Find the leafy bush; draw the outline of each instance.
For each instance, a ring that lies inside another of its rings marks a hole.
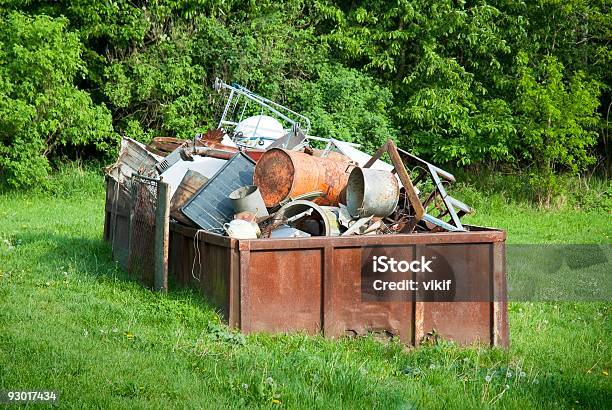
[[[562,192],[561,173],[582,173],[597,161],[609,167],[609,121],[602,119],[611,103],[610,5],[605,0],[560,2],[556,0],[533,2],[422,0],[341,2],[333,0],[246,1],[166,0],[145,3],[128,1],[26,2],[7,0],[0,7],[0,96],[0,170],[12,185],[37,184],[62,154],[75,158],[80,150],[96,158],[113,151],[118,133],[144,141],[158,135],[186,137],[215,125],[223,99],[210,88],[215,77],[238,83],[312,117],[314,134],[358,141],[371,151],[387,138],[394,138],[404,148],[442,165],[523,171],[545,204],[555,192]]]
[[[318,78],[305,82],[299,82],[294,89],[295,97],[295,106],[312,121],[313,127],[311,133],[316,136],[337,138],[345,141],[361,143],[366,150],[374,151],[388,139],[396,139],[396,132],[391,121],[389,112],[392,106],[392,94],[390,90],[378,84],[370,77],[354,69],[350,69],[337,65],[323,65],[317,69]]]
[[[10,186],[31,186],[43,184],[49,168],[49,160],[60,147],[79,147],[92,146],[101,153],[113,151],[115,142],[111,114],[104,106],[94,104],[88,92],[79,89],[73,84],[78,76],[85,76],[87,71],[81,58],[82,47],[76,34],[66,32],[67,21],[63,19],[54,19],[44,16],[29,17],[18,13],[12,13],[0,22],[0,172]]]
[[[528,57],[522,53],[518,57],[518,70],[519,74],[518,95],[515,101],[518,120],[518,131],[523,138],[521,145],[522,155],[527,159],[534,162],[543,173],[551,173],[555,170],[567,170],[576,173],[593,164],[595,160],[588,150],[596,143],[597,135],[598,116],[596,110],[599,105],[599,83],[587,80],[583,72],[579,71],[568,81],[564,77],[564,66],[554,57],[550,56],[538,63],[535,69],[531,68]]]

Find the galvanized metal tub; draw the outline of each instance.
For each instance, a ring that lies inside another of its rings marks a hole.
[[[269,215],[258,187],[253,185],[248,185],[237,189],[230,193],[229,197],[234,205],[234,210],[236,214],[243,212],[252,212],[258,217],[265,217]]]
[[[385,217],[394,212],[398,203],[400,191],[399,184],[394,174],[390,172],[382,170],[356,167],[352,171],[348,179],[347,192],[347,204],[348,210],[353,216],[361,218],[373,215],[381,217]]]

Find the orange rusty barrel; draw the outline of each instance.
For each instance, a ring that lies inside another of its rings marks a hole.
[[[259,187],[266,206],[271,207],[275,206],[287,199],[311,192],[319,191],[324,194],[312,201],[320,205],[338,205],[339,201],[344,202],[349,174],[354,167],[348,157],[341,158],[337,154],[333,158],[327,157],[317,157],[301,152],[275,148],[264,153],[256,165],[254,175],[254,184]]]

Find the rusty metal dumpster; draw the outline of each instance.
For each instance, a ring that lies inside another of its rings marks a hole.
[[[309,238],[238,240],[175,224],[170,225],[169,273],[181,283],[200,288],[219,308],[231,326],[239,328],[244,332],[285,332],[304,331],[311,334],[321,332],[327,337],[364,334],[368,332],[382,332],[400,337],[406,344],[417,345],[431,333],[465,344],[477,342],[498,346],[508,346],[508,328],[504,258],[505,235],[503,231],[472,228],[471,232],[343,237],[313,237]],[[360,283],[361,253],[367,246],[400,247],[412,249],[416,254],[428,247],[448,248],[456,245],[467,246],[470,254],[468,271],[473,273],[473,280],[485,281],[496,295],[491,301],[439,302],[409,301],[383,302],[367,302],[362,300]]]
[[[505,231],[470,226],[468,232],[451,232],[362,236],[240,240],[202,231],[171,222],[168,258],[169,275],[178,283],[197,288],[217,307],[230,325],[244,332],[293,332],[320,333],[331,338],[375,332],[397,336],[406,344],[416,346],[432,334],[464,344],[478,342],[494,346],[508,347],[509,339],[506,294],[505,259]],[[468,283],[481,283],[491,290],[492,300],[451,302],[433,302],[416,300],[383,302],[363,300],[361,290],[362,253],[370,247],[397,248],[416,256],[428,251],[462,255],[464,280]],[[129,248],[129,198],[117,192],[112,181],[107,181],[105,239],[114,244],[115,258],[122,258],[121,251]]]

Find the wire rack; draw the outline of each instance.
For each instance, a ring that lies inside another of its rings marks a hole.
[[[135,275],[145,285],[151,287],[154,285],[155,259],[155,227],[157,192],[157,181],[135,175],[131,181],[131,192],[132,202],[130,232],[130,247],[128,261],[128,271]]]

